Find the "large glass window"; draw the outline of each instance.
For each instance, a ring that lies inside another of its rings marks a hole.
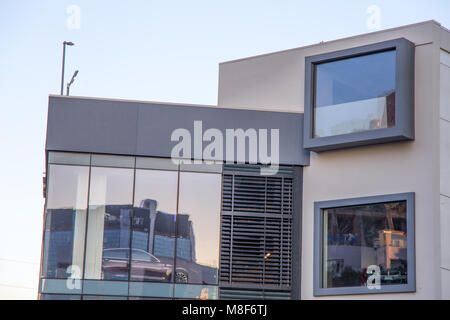
[[[89,167],[66,165],[49,165],[48,178],[48,184],[47,205],[45,221],[42,278],[64,279],[70,277],[80,277],[82,273],[83,263],[87,199],[88,189]]]
[[[376,129],[393,127],[395,123],[395,100],[396,50],[391,50],[383,52],[317,64],[315,65],[314,114],[313,138],[344,134]]]
[[[129,280],[129,260],[131,236],[131,220],[133,185],[133,169],[115,168],[92,167],[91,172],[87,234],[86,256],[85,265],[85,279],[124,280]]]
[[[344,200],[335,201],[336,203],[316,203],[316,214],[319,218],[316,222],[319,228],[315,244],[320,246],[318,252],[319,271],[319,287],[323,289],[360,288],[383,292],[389,292],[391,287],[398,291],[402,289],[410,288],[415,284],[411,273],[410,278],[407,274],[414,269],[414,262],[412,258],[413,246],[412,210],[413,203],[411,194],[389,195],[385,202],[379,197],[372,202],[356,201],[352,199],[346,204]],[[342,291],[329,291],[339,293],[363,293]]]
[[[219,249],[221,190],[221,175],[210,173],[180,172],[179,199],[179,209],[177,231],[177,240],[176,271],[177,273],[176,282],[181,283],[204,284],[218,284],[218,271]]]
[[[174,268],[175,242],[175,232],[177,196],[178,171],[152,170],[144,170],[136,169],[133,227],[132,239],[131,280],[138,281],[165,281],[169,282],[173,280]]]
[[[87,155],[83,154],[50,154],[49,159],[57,163],[49,163],[47,186],[47,199],[40,293],[45,294],[75,294],[87,297],[132,296],[136,297],[217,299],[218,295],[218,273],[221,195],[221,165],[210,167],[173,165],[170,159],[139,158],[138,162],[132,157]],[[74,162],[86,164],[76,166]]]

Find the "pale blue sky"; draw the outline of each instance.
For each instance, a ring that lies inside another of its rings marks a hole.
[[[48,94],[59,94],[62,41],[73,41],[77,45],[68,48],[66,59],[66,82],[76,68],[80,70],[71,90],[71,95],[208,104],[217,104],[218,63],[224,61],[306,45],[374,31],[368,28],[366,10],[371,5],[377,5],[381,10],[381,30],[432,19],[450,29],[450,0],[415,1],[411,0],[297,1],[284,0],[171,1],[39,1],[1,0],[0,5],[0,116],[2,182],[0,192],[2,202],[0,232],[0,299],[11,298],[34,299],[37,295],[37,290],[43,215],[42,181]],[[80,29],[69,29],[66,23],[70,15],[66,11],[70,5],[76,5],[81,9]]]

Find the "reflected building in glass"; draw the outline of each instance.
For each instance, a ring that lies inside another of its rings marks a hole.
[[[243,293],[263,292],[264,287],[270,289],[269,294],[285,297],[289,295],[291,279],[292,168],[287,167],[279,168],[285,172],[267,177],[259,176],[260,166],[241,166],[217,164],[187,165],[176,165],[169,159],[60,152],[48,152],[48,162],[45,225],[40,289],[42,299],[61,298],[109,298],[163,298],[218,299],[221,291],[224,296],[232,294],[234,285]],[[230,196],[235,199],[236,209],[230,210],[224,201]],[[235,221],[231,229],[220,221],[229,217]],[[229,189],[229,178],[234,179],[234,191]]]
[[[367,282],[367,268],[372,265],[380,267],[380,284],[385,285],[407,283],[407,236],[406,201],[401,202],[338,208],[323,210],[324,220],[324,236],[328,240],[323,250],[326,263],[323,270],[324,274],[324,287],[366,286]]]
[[[450,73],[450,32],[432,21],[219,64],[218,104],[214,106],[49,95],[44,188],[45,203],[38,299],[314,299],[326,298],[371,299],[375,293],[393,299],[423,299],[450,298],[450,225],[449,144],[450,138],[448,98]]]
[[[218,297],[218,276],[220,228],[221,166],[213,165],[213,172],[200,172],[183,172],[169,160],[156,159],[152,169],[135,168],[135,160],[126,157],[64,153],[49,153],[47,200],[44,237],[43,262],[41,275],[44,294],[43,298],[51,298],[52,294],[79,294],[83,297],[100,296],[130,296],[148,298],[192,298],[213,299]],[[147,167],[152,167],[153,158],[141,158]],[[168,166],[170,170],[160,169],[161,163]],[[54,285],[59,286],[56,293],[52,293]],[[77,157],[85,158],[86,162],[78,161]]]

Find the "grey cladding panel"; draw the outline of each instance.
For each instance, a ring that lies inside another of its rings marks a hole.
[[[132,102],[60,97],[50,96],[47,141],[46,149],[56,151],[70,151],[163,157],[170,157],[172,148],[177,143],[171,141],[171,133],[178,128],[185,128],[191,133],[192,145],[194,141],[194,121],[202,120],[203,132],[210,128],[220,129],[224,138],[224,156],[225,152],[226,129],[269,129],[268,139],[270,142],[270,129],[280,129],[280,164],[288,164],[305,165],[309,164],[309,153],[303,149],[303,114],[229,109],[174,105]],[[210,142],[202,142],[204,147]]]
[[[138,115],[138,106],[133,104],[125,106],[119,102],[109,101],[86,100],[65,98],[50,97],[49,102],[47,134],[46,149],[51,150],[121,154],[134,154],[136,150],[137,136],[136,126]]]

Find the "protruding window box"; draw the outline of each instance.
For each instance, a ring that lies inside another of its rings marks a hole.
[[[402,38],[360,47],[307,57],[305,59],[305,106],[304,145],[305,149],[318,152],[322,151],[389,142],[414,139],[414,44]]]

